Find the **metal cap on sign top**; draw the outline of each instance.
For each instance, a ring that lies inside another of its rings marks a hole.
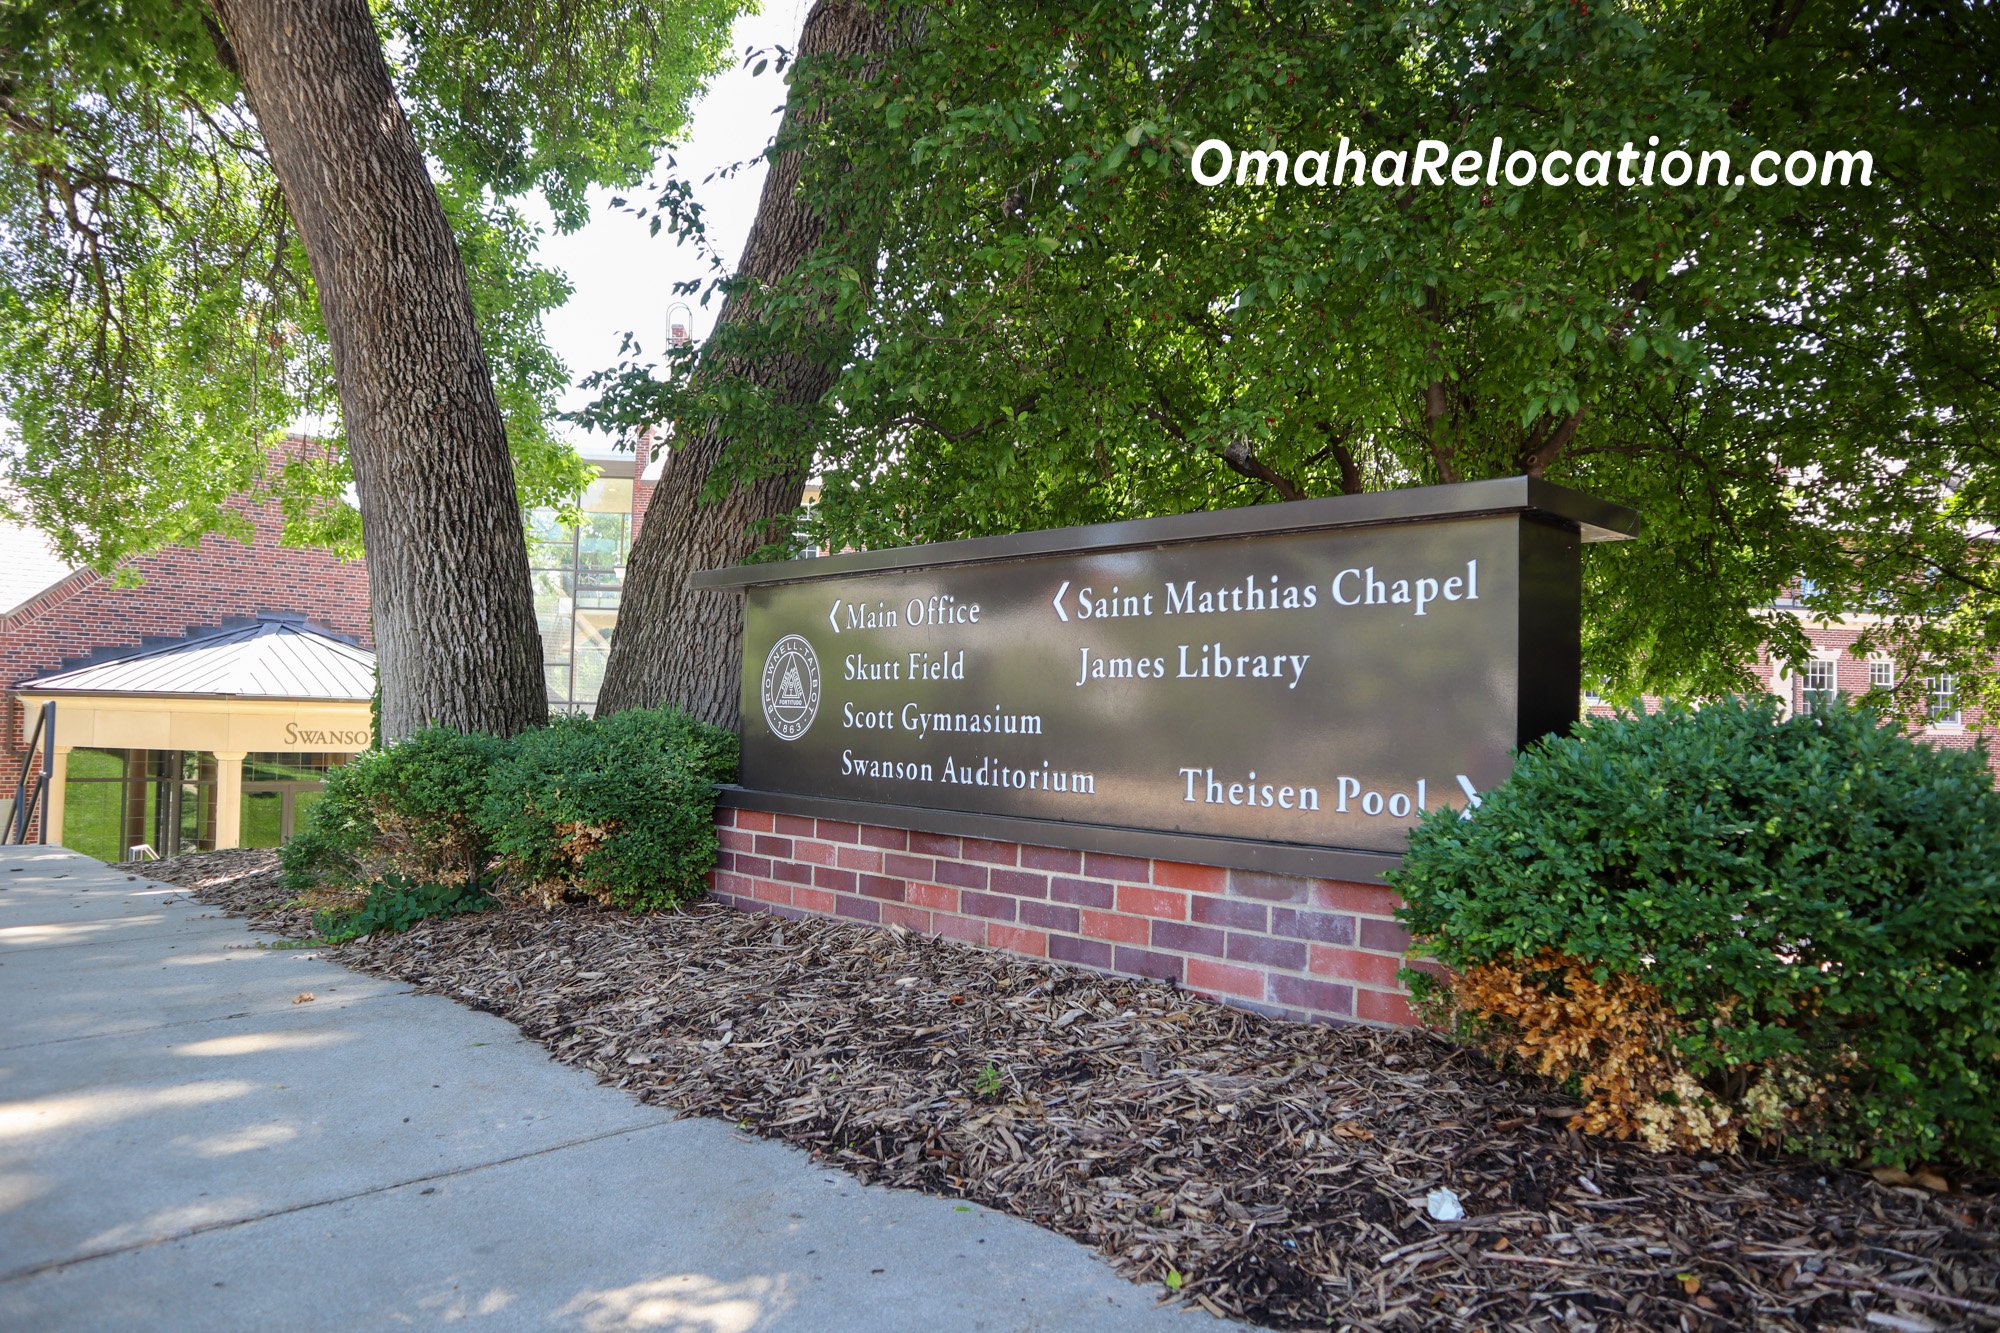
[[[1584,542],[1627,540],[1639,534],[1641,519],[1634,510],[1535,478],[1515,477],[1321,498],[870,551],[699,571],[689,577],[690,589],[726,589],[813,580],[920,567],[937,567],[1087,551],[1158,546],[1227,537],[1494,516],[1512,513],[1551,520],[1577,530]]]

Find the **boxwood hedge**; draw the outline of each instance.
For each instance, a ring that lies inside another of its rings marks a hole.
[[[1826,1157],[1904,1165],[1924,1159],[2000,1168],[2000,799],[1982,752],[1934,750],[1871,713],[1840,708],[1781,720],[1774,700],[1740,701],[1599,721],[1520,754],[1514,773],[1465,818],[1447,810],[1425,817],[1394,880],[1419,949],[1456,971],[1450,982],[1409,973],[1427,1010],[1501,1053],[1573,1082],[1589,1097],[1597,1125],[1683,1146],[1778,1142]]]

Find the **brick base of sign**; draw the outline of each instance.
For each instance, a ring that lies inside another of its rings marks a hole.
[[[1288,1019],[1406,1025],[1415,1023],[1397,976],[1409,938],[1391,916],[1398,899],[1384,886],[1268,874],[723,807],[716,813],[722,851],[710,884],[716,898],[737,908],[793,917],[814,914],[887,925],[1130,976],[1164,979],[1233,1005]]]

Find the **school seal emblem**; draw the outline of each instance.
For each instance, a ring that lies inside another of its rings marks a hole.
[[[783,741],[795,741],[808,730],[816,715],[821,695],[820,670],[816,655],[808,641],[797,635],[786,635],[773,644],[762,671],[761,700],[766,722],[773,734]]]

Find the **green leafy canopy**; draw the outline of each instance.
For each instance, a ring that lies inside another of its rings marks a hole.
[[[1205,0],[1191,5],[931,5],[922,38],[861,95],[832,99],[805,188],[880,232],[881,250],[826,257],[762,300],[780,315],[728,349],[744,363],[830,334],[815,313],[837,311],[841,345],[860,349],[816,415],[774,414],[747,378],[628,367],[603,379],[605,418],[735,422],[738,477],[815,463],[826,483],[804,535],[824,544],[874,546],[1530,471],[1635,506],[1649,524],[1644,539],[1590,553],[1590,671],[1624,687],[1714,695],[1739,686],[1761,643],[1803,657],[1798,622],[1770,607],[1804,573],[1819,611],[1867,609],[1910,669],[1989,666],[2000,639],[2000,542],[2000,457],[2000,101],[1993,76],[1997,7],[1979,0],[1829,4],[1617,0]],[[1240,149],[1414,148],[1425,137],[1482,150],[1496,136],[1530,151],[1668,148],[1871,153],[1873,183],[1768,189],[1197,185],[1191,146],[1217,137]]]
[[[288,539],[358,550],[359,517],[341,498],[349,478],[334,428],[329,451],[265,476],[266,446],[288,423],[335,415],[330,365],[311,275],[252,120],[199,0],[0,0],[0,408],[12,429],[0,458],[5,507],[56,537],[66,556],[107,569],[141,550],[246,528],[229,499],[262,480],[284,503]],[[587,473],[573,449],[547,429],[549,406],[568,374],[544,340],[541,318],[570,294],[564,277],[534,262],[537,229],[515,202],[539,192],[564,229],[581,224],[588,186],[636,184],[686,122],[688,101],[719,65],[740,0],[380,1],[374,9],[395,77],[461,246],[525,504],[568,504]]]

